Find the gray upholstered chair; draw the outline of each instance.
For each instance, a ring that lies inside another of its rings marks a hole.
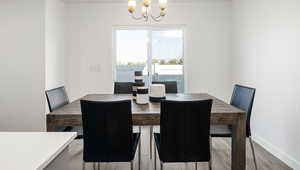
[[[68,104],[69,104],[69,99],[64,86],[63,86],[61,87],[60,87],[48,90],[45,92],[49,108],[49,111],[52,112]],[[73,132],[77,132],[77,136],[76,139],[81,139],[83,138],[82,131],[82,127],[78,126],[61,126],[56,128],[56,131]]]

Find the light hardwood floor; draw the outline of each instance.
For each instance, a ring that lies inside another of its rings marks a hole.
[[[212,169],[215,170],[230,170],[231,160],[231,152],[230,148],[231,143],[230,139],[222,138],[213,138]],[[255,148],[258,166],[259,170],[292,170],[288,166],[265,150],[257,144],[255,144]],[[154,160],[150,160],[149,151],[149,128],[143,126],[142,131],[142,143],[141,166],[141,170],[154,170]],[[70,149],[71,160],[70,163],[71,170],[82,170],[82,140],[76,140],[71,144]],[[130,170],[130,163],[104,163],[99,167],[103,170]],[[195,168],[194,163],[183,164],[177,163],[179,164],[164,164],[164,170],[194,170]],[[247,140],[247,170],[255,170],[249,143]],[[198,163],[198,170],[208,170],[207,163]],[[136,157],[134,166],[134,170],[138,170],[138,158],[136,153]],[[86,166],[86,170],[92,170],[94,165],[87,163]],[[157,170],[160,170],[159,161],[157,161]]]

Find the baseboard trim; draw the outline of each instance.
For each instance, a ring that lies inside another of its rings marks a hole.
[[[261,137],[256,135],[252,135],[252,139],[257,143],[259,144],[265,149],[276,157],[282,161],[290,167],[295,170],[300,170],[300,162],[295,159],[286,153],[281,150],[280,149],[269,142]]]

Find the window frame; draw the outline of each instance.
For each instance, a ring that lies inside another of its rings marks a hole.
[[[182,46],[183,52],[182,52],[183,57],[182,57],[184,62],[183,67],[184,93],[187,92],[187,79],[187,70],[186,72],[187,65],[187,61],[186,48],[187,44],[186,39],[186,26],[184,25],[175,25],[169,26],[170,25],[166,25],[162,26],[113,26],[112,29],[112,71],[113,75],[112,76],[112,80],[115,81],[116,79],[116,74],[117,56],[116,52],[117,46],[117,31],[120,30],[145,30],[148,32],[148,36],[149,40],[147,47],[148,47],[148,54],[147,56],[148,66],[151,66],[152,62],[152,52],[151,45],[148,44],[152,44],[152,31],[156,31],[175,30],[182,30],[183,34],[182,36],[183,42],[183,48]],[[152,67],[149,67],[148,72],[149,75],[152,71]],[[149,76],[149,82],[152,82],[152,76]],[[150,55],[151,61],[149,58]]]

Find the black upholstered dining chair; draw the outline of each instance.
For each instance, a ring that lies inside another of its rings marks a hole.
[[[48,104],[49,110],[51,112],[52,112],[68,104],[69,104],[69,99],[64,86],[62,86],[60,87],[48,90],[45,92]],[[71,132],[77,132],[77,136],[76,139],[81,139],[83,138],[82,133],[82,129],[81,127],[67,126],[56,127],[56,131]]]
[[[114,85],[114,94],[131,94],[132,92],[132,87],[134,83],[132,82],[115,82]]]
[[[212,100],[194,101],[175,101],[165,100],[161,102],[160,127],[160,133],[154,133],[156,147],[155,151],[154,164],[156,170],[156,148],[161,162],[161,170],[163,170],[163,163],[170,163],[179,162],[183,163],[190,162],[195,162],[195,167],[197,170],[197,162],[209,162],[209,169],[211,169],[211,165],[210,161],[211,157],[210,150],[210,120],[211,114]]]
[[[251,122],[250,124],[252,110],[256,89],[253,88],[240,85],[235,85],[234,88],[230,104],[246,112],[246,137],[249,139],[251,147],[253,157],[256,170],[257,170],[257,165],[254,148],[253,143],[251,136]],[[231,127],[227,125],[212,125],[211,130],[211,137],[232,137],[232,134]]]
[[[153,81],[152,84],[164,84],[166,89],[166,93],[178,93],[177,81]]]
[[[81,100],[82,121],[83,125],[84,148],[83,155],[83,169],[85,169],[85,163],[90,162],[94,163],[94,169],[97,162],[98,164],[98,169],[100,169],[100,162],[131,162],[131,170],[133,169],[133,162],[135,155],[136,149],[139,144],[139,170],[140,168],[140,156],[141,152],[140,143],[140,133],[133,133],[132,124],[131,100],[117,101],[89,101]]]

